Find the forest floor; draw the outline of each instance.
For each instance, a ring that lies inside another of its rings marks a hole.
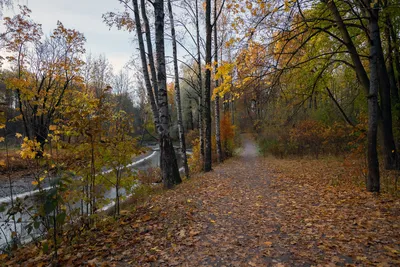
[[[361,266],[400,266],[400,199],[384,195],[376,195],[365,192],[363,188],[347,184],[332,184],[330,177],[337,175],[337,170],[342,168],[338,161],[314,160],[284,160],[258,157],[254,142],[245,138],[240,156],[230,159],[214,168],[212,172],[196,176],[173,189],[156,194],[133,209],[124,210],[120,220],[105,220],[71,244],[62,246],[59,251],[59,258],[62,266],[88,265],[93,266]],[[14,258],[5,260],[7,266],[22,262],[24,266],[41,266],[37,263],[48,261],[51,257],[32,247],[21,251]]]

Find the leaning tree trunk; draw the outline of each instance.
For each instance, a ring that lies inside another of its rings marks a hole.
[[[140,0],[141,2],[141,11],[144,23],[145,28],[146,40],[147,48],[147,52],[149,63],[150,70],[151,74],[151,79],[154,90],[154,94],[156,98],[158,94],[158,88],[157,79],[154,61],[152,44],[151,37],[150,27],[146,11],[145,2],[144,0]],[[155,101],[156,105],[157,107],[157,101]]]
[[[132,0],[134,11],[135,23],[139,46],[140,55],[142,66],[142,70],[144,78],[146,88],[146,92],[151,106],[153,117],[155,127],[159,133],[159,119],[157,107],[151,83],[147,65],[146,53],[141,28],[141,24],[140,17],[139,13],[138,0]],[[149,53],[153,53],[150,50]]]
[[[204,105],[205,127],[205,140],[204,171],[208,172],[212,170],[211,132],[211,101],[210,97],[211,89],[211,62],[212,54],[211,56],[212,39],[211,10],[211,0],[206,0],[206,54],[205,61],[206,65],[205,78]]]
[[[160,148],[161,152],[160,161],[163,183],[166,188],[171,188],[175,185],[181,183],[181,180],[178,167],[174,149],[169,132],[169,119],[168,102],[166,80],[165,52],[164,37],[164,0],[155,0],[154,3],[155,25],[155,43],[156,47],[157,69],[158,93],[158,107],[160,122]]]
[[[218,92],[217,91],[215,98],[215,127],[216,145],[217,159],[218,163],[222,162],[222,150],[221,145],[220,124],[220,97]],[[217,0],[215,0],[214,3],[214,51],[215,57],[214,55],[215,65],[215,74],[217,74],[218,64],[218,51],[217,20]],[[218,88],[219,84],[219,83],[218,79],[215,79],[215,88]]]
[[[378,35],[377,38],[376,51],[378,59],[377,63],[379,67],[378,71],[380,75],[386,75],[386,76],[379,80],[384,91],[381,92],[382,107],[380,108],[378,103],[378,118],[380,114],[381,124],[380,131],[382,135],[383,147],[385,158],[385,167],[392,168],[396,157],[392,151],[396,151],[393,137],[391,112],[388,108],[390,105],[390,91],[388,96],[387,93],[387,89],[385,83],[387,84],[387,74],[385,63],[383,61],[383,56],[381,44],[380,35]],[[370,80],[360,58],[353,41],[334,1],[325,0],[321,0],[322,2],[326,3],[332,14],[342,36],[345,45],[349,53],[355,68],[356,74],[362,85],[366,94],[369,95],[370,87]],[[363,0],[365,5],[366,2],[371,3],[367,0]],[[370,7],[369,3],[366,7]],[[380,33],[378,27],[378,34]]]
[[[380,187],[379,164],[377,150],[377,138],[378,116],[378,91],[379,87],[378,66],[378,48],[380,36],[378,22],[378,10],[371,8],[369,22],[369,29],[371,34],[370,55],[370,59],[369,63],[370,67],[370,88],[368,98],[368,131],[367,135],[368,143],[368,167],[367,190],[371,192],[379,192]],[[369,6],[370,2],[369,0],[365,0]]]
[[[177,55],[176,35],[175,34],[174,21],[172,9],[171,0],[168,0],[168,6],[171,31],[172,42],[173,52],[174,72],[175,80],[175,95],[177,112],[178,128],[180,144],[181,153],[181,157],[185,173],[186,178],[189,178],[189,169],[187,159],[185,139],[185,134],[183,125],[182,114],[182,110],[180,92],[179,75]]]

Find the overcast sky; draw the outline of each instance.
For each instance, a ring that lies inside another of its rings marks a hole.
[[[102,15],[108,11],[116,11],[122,7],[117,0],[20,0],[16,3],[27,5],[32,11],[31,17],[36,22],[42,24],[44,34],[49,34],[56,26],[58,20],[62,22],[66,28],[73,28],[83,33],[87,39],[86,50],[94,55],[103,54],[107,57],[112,64],[115,72],[119,71],[127,62],[132,54],[136,49],[136,45],[131,42],[132,38],[130,33],[113,29],[109,30],[108,26],[105,25],[102,20]],[[8,10],[4,12],[4,16],[12,16],[18,12],[18,7],[16,6],[13,11]]]

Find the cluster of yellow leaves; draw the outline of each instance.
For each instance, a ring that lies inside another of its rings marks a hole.
[[[43,176],[42,175],[39,179],[39,180],[32,181],[32,185],[36,186],[46,178]]]
[[[231,91],[233,79],[232,78],[232,73],[235,67],[235,63],[227,62],[222,62],[222,64],[218,66],[217,72],[214,78],[216,80],[222,80],[222,82],[219,86],[215,88],[213,93],[213,97],[214,99],[216,95],[222,96]]]
[[[201,171],[202,170],[203,162],[201,155],[200,144],[200,140],[197,138],[192,141],[192,154],[188,159],[188,163],[191,173],[196,173]]]
[[[41,148],[40,143],[35,140],[30,140],[26,137],[25,137],[21,146],[21,150],[20,154],[21,158],[26,159],[32,159],[36,158],[37,154],[41,151]]]

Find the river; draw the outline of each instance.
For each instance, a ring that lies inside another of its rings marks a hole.
[[[10,241],[12,232],[16,230],[18,236],[22,242],[28,242],[32,239],[32,235],[37,236],[41,234],[41,230],[40,229],[28,234],[25,228],[30,221],[30,215],[17,213],[15,217],[16,222],[6,222],[7,217],[6,212],[0,212],[0,254],[1,252],[1,248],[7,245]],[[23,201],[35,201],[35,196],[38,192],[32,184],[33,179],[31,175],[14,180],[12,185],[13,191],[13,199],[26,199]],[[156,147],[151,147],[151,151],[135,159],[136,160],[127,166],[134,171],[145,170],[159,166],[160,150]],[[11,205],[11,198],[9,192],[9,183],[5,183],[0,185],[0,204],[6,204],[6,210],[8,210]],[[102,211],[112,208],[114,205],[113,199],[114,201],[116,194],[115,188],[113,188],[104,193],[104,198],[109,199],[111,203],[101,208]],[[177,150],[178,165],[182,174],[183,169],[181,164],[179,152]],[[44,183],[42,188],[49,189],[49,183]],[[120,190],[120,195],[124,196],[126,190]],[[103,174],[110,172],[112,170],[104,170]]]

